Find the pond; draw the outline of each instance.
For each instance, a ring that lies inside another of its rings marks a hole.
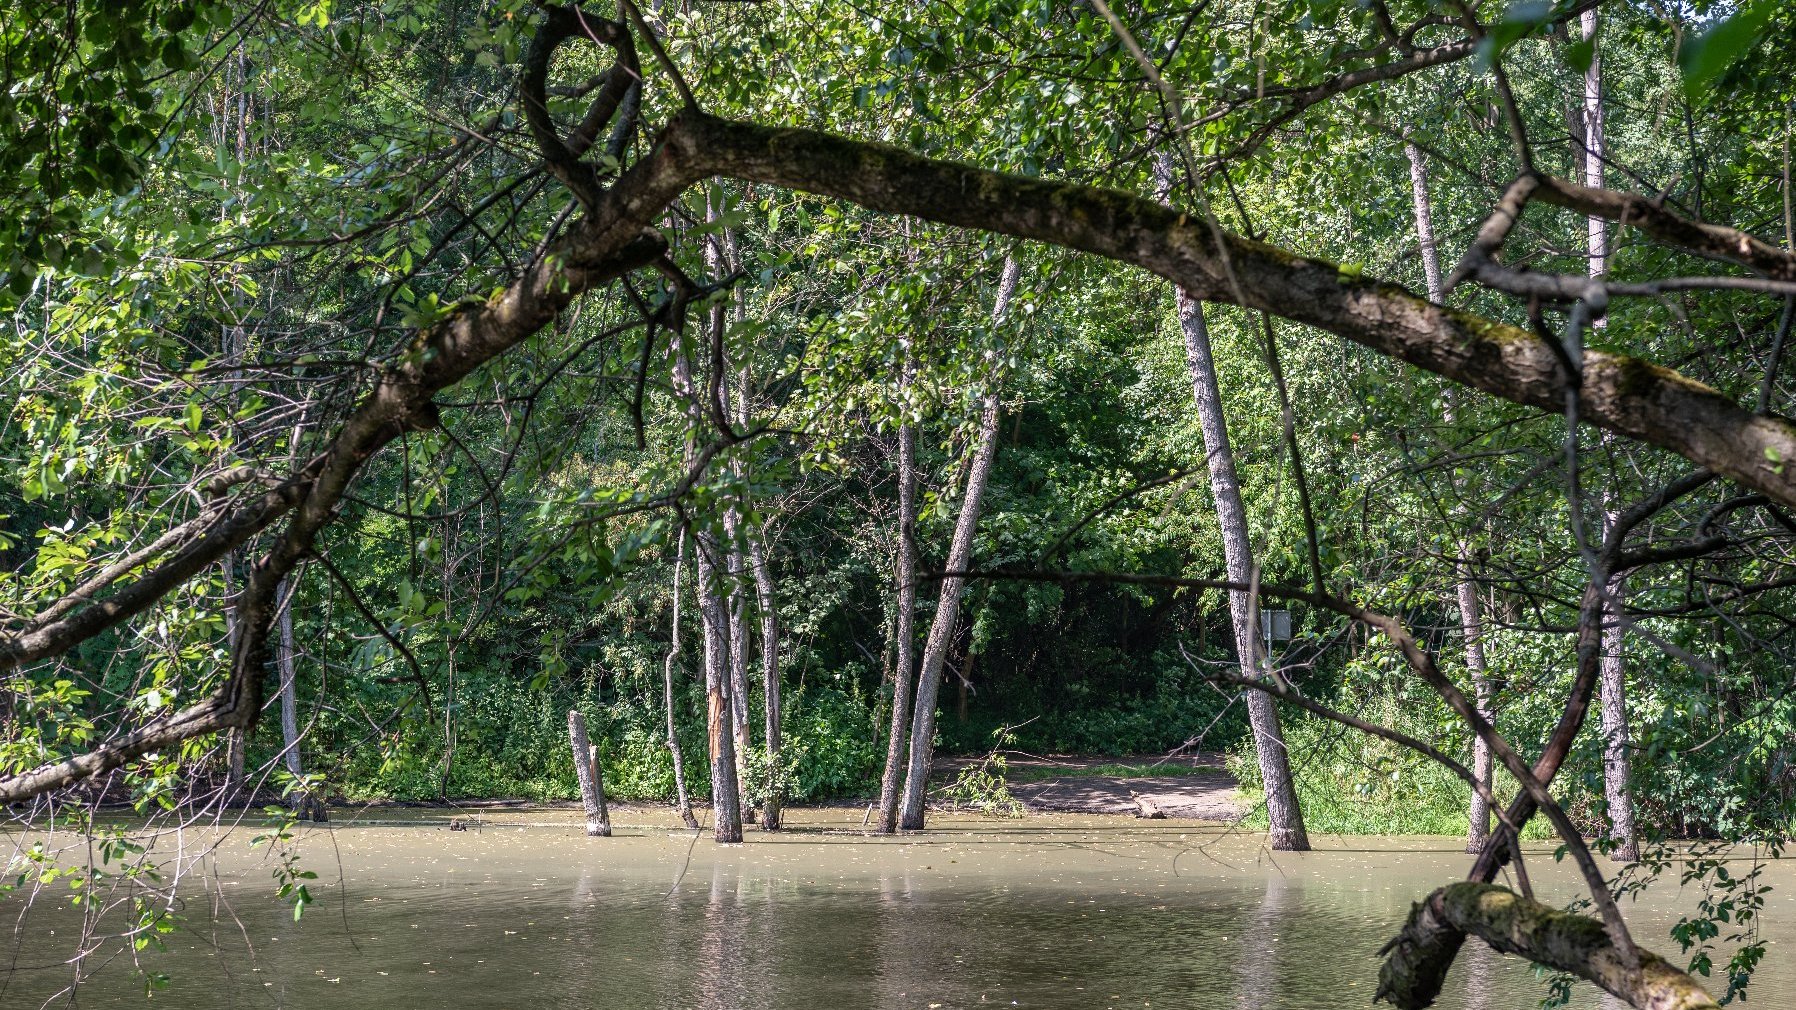
[[[939,816],[928,833],[894,840],[862,837],[859,810],[797,811],[790,829],[721,849],[653,810],[622,810],[615,838],[586,839],[565,810],[484,814],[471,831],[450,831],[442,818],[406,824],[384,811],[301,832],[296,840],[318,897],[299,923],[273,895],[270,858],[247,847],[254,828],[188,830],[158,837],[155,852],[188,860],[182,929],[144,963],[171,978],[151,1003],[189,1008],[349,1006],[375,1008],[640,1007],[789,1008],[1010,1006],[1048,1008],[1234,1006],[1302,1010],[1370,1005],[1381,948],[1417,896],[1462,874],[1470,861],[1448,839],[1324,838],[1312,854],[1270,853],[1251,832],[1207,823],[1052,815],[1015,820]],[[82,921],[60,893],[45,893],[28,912],[16,897],[0,906],[12,928],[0,1007],[37,1006],[67,987],[73,972],[61,964]],[[1545,990],[1530,966],[1469,944],[1439,1005],[1448,1010],[1528,1010]],[[1782,955],[1796,935],[1796,873],[1780,863],[1767,928],[1773,940],[1750,1005],[1796,1006],[1796,977]],[[100,966],[77,992],[82,1007],[143,1006],[143,979],[123,956]],[[1638,938],[1670,956],[1675,880],[1628,907]],[[1571,896],[1576,882],[1542,849],[1529,861],[1536,888],[1550,901]],[[1620,1005],[1583,986],[1573,1006]]]

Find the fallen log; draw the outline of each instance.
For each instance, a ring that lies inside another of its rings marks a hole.
[[[1144,819],[1163,819],[1167,816],[1164,811],[1149,798],[1130,790],[1129,795],[1136,807],[1136,817]]]
[[[1388,1001],[1401,1010],[1420,1010],[1431,1005],[1439,993],[1446,974],[1466,935],[1478,936],[1495,949],[1588,980],[1640,1010],[1719,1010],[1716,1001],[1692,978],[1654,953],[1640,949],[1638,970],[1628,966],[1624,953],[1614,947],[1600,920],[1558,910],[1495,885],[1467,881],[1444,886],[1414,905],[1403,930],[1380,952],[1389,956],[1380,970],[1380,982],[1375,999]]]

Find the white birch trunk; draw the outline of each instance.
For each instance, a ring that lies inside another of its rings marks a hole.
[[[1455,573],[1457,598],[1465,660],[1474,689],[1475,703],[1483,718],[1494,723],[1493,686],[1488,677],[1482,638],[1482,621],[1476,584],[1471,577],[1470,562],[1463,542],[1456,544]],[[1404,146],[1411,168],[1412,193],[1418,240],[1430,300],[1440,304],[1446,299],[1428,187],[1426,164],[1421,150],[1410,142]],[[1468,813],[1467,852],[1480,852],[1490,836],[1491,812],[1482,792],[1472,789]],[[1489,790],[1493,780],[1493,759],[1486,741],[1473,734],[1473,774]],[[1447,424],[1453,423],[1452,398],[1449,392],[1443,414]],[[1462,516],[1465,511],[1462,504],[1454,511]]]
[[[1626,698],[1625,636],[1622,621],[1625,587],[1622,578],[1609,581],[1603,615],[1602,657],[1600,662],[1601,724],[1604,741],[1604,784],[1610,822],[1609,838],[1616,858],[1630,861],[1638,859],[1639,851],[1631,797],[1630,732]],[[1585,186],[1603,187],[1606,146],[1600,54],[1593,45],[1591,60],[1584,76],[1583,114]],[[1593,215],[1587,219],[1589,276],[1600,277],[1606,273],[1608,250],[1606,221]],[[1598,14],[1593,10],[1583,13],[1581,22],[1583,38],[1594,43],[1599,25]],[[1605,534],[1618,517],[1612,495],[1605,494],[1603,504],[1603,526]],[[1593,329],[1602,327],[1605,321],[1600,317],[1592,323]]]

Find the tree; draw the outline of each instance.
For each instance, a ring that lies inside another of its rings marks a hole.
[[[965,579],[955,573],[967,571],[971,559],[987,482],[996,456],[1000,405],[999,377],[995,374],[987,376],[978,425],[972,440],[972,453],[966,467],[966,481],[953,536],[946,559],[939,598],[920,660],[910,732],[909,756],[898,825],[905,830],[921,830],[925,824],[927,779],[932,772],[937,701],[947,655],[956,632]],[[1020,267],[1013,254],[1004,261],[991,313],[994,326],[1005,321],[1020,275]],[[908,676],[907,670],[899,668],[898,676]]]
[[[256,20],[253,40],[223,6],[150,6],[65,40],[68,18],[0,31],[11,94],[27,96],[0,129],[33,211],[0,233],[15,330],[5,380],[19,402],[7,438],[25,549],[8,579],[0,659],[17,699],[58,717],[13,721],[0,799],[13,804],[124,773],[143,783],[185,743],[254,729],[268,684],[282,587],[306,560],[353,556],[372,527],[407,545],[398,565],[336,580],[345,599],[384,579],[406,587],[397,605],[351,606],[372,632],[358,653],[423,696],[448,645],[411,576],[453,470],[481,505],[570,485],[566,437],[526,442],[515,413],[551,412],[572,433],[600,391],[627,390],[626,422],[643,454],[655,433],[667,459],[638,463],[626,493],[556,492],[533,514],[491,507],[530,543],[483,605],[542,605],[549,562],[579,575],[558,590],[595,602],[674,529],[690,533],[701,592],[718,839],[740,838],[724,589],[733,476],[762,443],[802,445],[816,434],[741,424],[725,409],[727,334],[688,334],[687,314],[746,278],[706,276],[693,186],[728,179],[771,233],[756,284],[835,264],[800,258],[881,216],[903,215],[998,240],[1035,242],[1107,281],[1102,311],[1126,315],[1141,270],[1203,302],[1271,315],[1398,391],[1354,410],[1400,446],[1420,413],[1377,414],[1443,388],[1424,372],[1489,395],[1501,456],[1561,423],[1574,456],[1581,431],[1598,429],[1627,466],[1565,469],[1575,493],[1550,497],[1527,486],[1529,561],[1509,573],[1502,612],[1535,610],[1534,626],[1577,630],[1577,663],[1568,679],[1534,653],[1541,754],[1525,759],[1441,671],[1410,626],[1454,605],[1430,594],[1420,549],[1389,569],[1355,556],[1336,587],[1258,587],[1379,635],[1407,683],[1484,742],[1519,790],[1472,872],[1488,883],[1537,809],[1590,873],[1577,828],[1552,793],[1599,683],[1602,630],[1632,619],[1669,624],[1664,696],[1690,681],[1739,703],[1765,682],[1756,667],[1740,691],[1691,648],[1691,613],[1733,612],[1750,626],[1717,650],[1751,651],[1780,584],[1775,554],[1756,551],[1796,499],[1796,430],[1747,388],[1778,389],[1782,337],[1762,303],[1796,281],[1791,253],[1723,221],[1769,220],[1764,153],[1736,138],[1764,135],[1785,58],[1753,49],[1789,12],[1758,4],[1709,17],[1604,6],[1639,29],[1627,56],[1667,80],[1675,32],[1689,149],[1640,142],[1641,172],[1614,189],[1558,175],[1541,135],[1560,121],[1561,37],[1586,4],[1445,19],[1404,5],[1193,20],[1150,58],[1109,5],[1043,12],[1036,26],[927,5],[873,25],[831,9],[698,11],[671,52],[630,4],[619,21],[564,7],[481,18],[471,65],[426,82],[469,100],[368,106],[383,86],[413,87],[415,18]],[[1363,228],[1389,239],[1376,191],[1402,174],[1302,154],[1356,145],[1397,163],[1378,108],[1443,81],[1471,99],[1449,111],[1455,145],[1506,178],[1457,182],[1452,198],[1479,227],[1437,299],[1414,295],[1354,254]],[[204,144],[189,61],[214,47],[256,46],[309,86],[291,102],[292,135],[323,138],[304,154]],[[1172,112],[1170,136],[1207,138],[1191,170],[1230,193],[1230,218],[1176,211],[1142,195],[1151,124]],[[176,661],[169,681],[105,696],[102,733],[78,732],[65,672],[107,650],[149,670],[138,631]],[[1325,182],[1346,240],[1286,215],[1266,240],[1239,235],[1289,175]],[[214,339],[255,283],[285,271],[297,278],[256,340],[219,350]],[[266,201],[228,222],[185,211],[226,172],[264,171]],[[1567,217],[1623,224],[1634,240],[1598,277],[1575,267]],[[918,821],[939,675],[926,650],[910,737]],[[87,116],[89,69],[157,108],[155,115]],[[1606,531],[1568,550],[1557,519],[1578,520],[1579,487],[1617,507]],[[1588,881],[1611,951],[1643,964],[1598,871]],[[754,201],[793,191],[854,205],[778,223]],[[1309,557],[1353,545],[1344,516],[1303,517]],[[1491,923],[1445,913],[1408,931],[1418,949]],[[217,598],[232,555],[243,558],[227,644]],[[1239,595],[1254,588],[1231,577],[1158,585]],[[549,623],[540,654],[549,674],[573,637]],[[1296,706],[1327,704],[1272,680],[1252,684]],[[1456,554],[1465,524],[1440,520],[1428,536]],[[283,437],[314,390],[296,462]],[[1093,572],[1035,572],[1045,586],[1079,586]],[[954,74],[965,44],[996,75]],[[1672,291],[1683,301],[1676,327],[1653,314]],[[1694,102],[1720,127],[1699,150]],[[825,381],[813,401],[848,398],[853,383]],[[1205,105],[1190,124],[1180,114],[1187,84]],[[455,109],[453,127],[400,109]],[[136,84],[169,71],[163,99]],[[1676,194],[1641,180],[1690,179]]]
[[[1181,288],[1175,292],[1175,303],[1202,436],[1210,484],[1221,531],[1225,568],[1229,581],[1250,586],[1256,579],[1246,514],[1224,414],[1221,391],[1202,305]],[[1274,700],[1264,693],[1249,691],[1247,698],[1251,729],[1264,792],[1272,845],[1275,850],[1307,851],[1310,847],[1290,767],[1288,753]],[[1245,677],[1259,676],[1263,663],[1255,601],[1249,592],[1233,592],[1229,598],[1236,653]],[[1170,195],[1173,177],[1171,156],[1168,152],[1157,161],[1157,180],[1163,195]]]

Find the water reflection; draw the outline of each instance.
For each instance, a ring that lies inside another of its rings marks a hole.
[[[642,1006],[667,1008],[962,1007],[989,1005],[1066,1009],[1222,1004],[1264,1010],[1319,1010],[1371,1005],[1380,948],[1418,897],[1463,868],[1463,855],[1431,850],[1348,849],[1274,858],[1251,843],[1191,859],[1194,846],[1224,844],[1189,827],[1040,829],[1033,820],[898,842],[803,830],[733,848],[690,847],[691,834],[637,829],[603,841],[560,830],[497,830],[473,837],[416,829],[339,829],[345,885],[320,882],[321,901],[299,925],[268,894],[267,867],[249,861],[222,866],[210,892],[194,886],[188,927],[152,965],[174,977],[165,1003],[196,1010],[240,1006],[413,1008]],[[1442,1010],[1533,1010],[1544,990],[1527,966],[1471,942],[1449,976]],[[62,904],[31,908],[15,933],[20,964],[53,963],[78,915]],[[79,1001],[86,1007],[141,1007],[142,986],[123,959],[100,970]],[[36,1006],[67,979],[17,971],[7,977],[6,1006]],[[1766,1005],[1790,1005],[1787,967],[1773,963],[1754,991]],[[1788,905],[1773,902],[1768,929],[1788,937]],[[1584,988],[1574,1005],[1621,1009]],[[1639,935],[1664,935],[1644,909]],[[0,901],[0,915],[17,915],[18,904]]]

